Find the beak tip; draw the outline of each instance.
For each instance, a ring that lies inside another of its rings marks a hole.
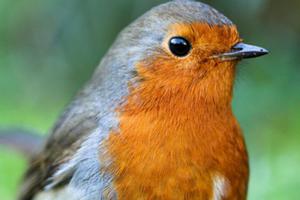
[[[254,57],[256,55],[257,56],[261,56],[269,54],[269,51],[268,50],[264,48],[259,48],[261,49],[257,52],[255,53],[254,51]]]
[[[264,55],[267,54],[269,54],[269,51],[267,49],[261,48],[260,52]]]

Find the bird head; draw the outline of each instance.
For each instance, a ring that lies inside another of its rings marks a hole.
[[[245,58],[250,58],[260,56],[267,53],[266,49],[243,43],[240,37],[236,26],[225,16],[213,8],[206,4],[190,0],[175,0],[153,8],[122,31],[114,44],[102,62],[98,71],[98,75],[105,74],[105,79],[111,79],[116,85],[116,82],[122,83],[122,87],[126,86],[130,91],[136,102],[140,102],[143,108],[149,108],[159,104],[165,100],[169,102],[177,97],[183,99],[190,96],[193,102],[200,100],[206,102],[212,102],[218,104],[230,104],[232,95],[232,91],[235,74],[235,67],[237,62]]]

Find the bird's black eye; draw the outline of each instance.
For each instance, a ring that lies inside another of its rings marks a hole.
[[[169,41],[169,46],[170,50],[175,56],[182,57],[186,56],[190,52],[191,48],[189,41],[182,37],[176,36],[177,37],[172,37]]]

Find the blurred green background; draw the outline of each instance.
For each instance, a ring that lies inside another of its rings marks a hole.
[[[50,129],[55,120],[77,91],[89,78],[100,60],[120,30],[137,17],[152,7],[165,1],[155,0],[116,0],[112,1],[96,0],[0,0],[0,127],[20,127],[32,129],[38,132],[45,133]],[[272,52],[269,56],[256,59],[243,61],[240,65],[235,90],[234,109],[244,131],[250,155],[251,173],[249,200],[268,199],[277,200],[300,200],[300,66],[300,0],[253,0],[249,1],[233,0],[207,0],[206,2],[220,10],[237,24],[242,36],[246,42],[264,46]],[[7,200],[14,199],[22,174],[26,167],[26,160],[18,154],[4,147],[0,147],[0,200]]]

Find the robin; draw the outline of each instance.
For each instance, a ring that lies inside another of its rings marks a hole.
[[[174,200],[178,199],[193,200],[242,200],[246,199],[249,170],[247,153],[241,131],[231,107],[236,65],[242,59],[255,57],[267,54],[267,50],[259,47],[243,43],[235,25],[221,13],[206,4],[190,0],[176,0],[155,7],[139,18],[123,30],[101,62],[91,79],[79,93],[58,121],[41,151],[33,158],[27,171],[20,196],[21,200],[71,199],[78,200],[114,199],[127,200]]]

